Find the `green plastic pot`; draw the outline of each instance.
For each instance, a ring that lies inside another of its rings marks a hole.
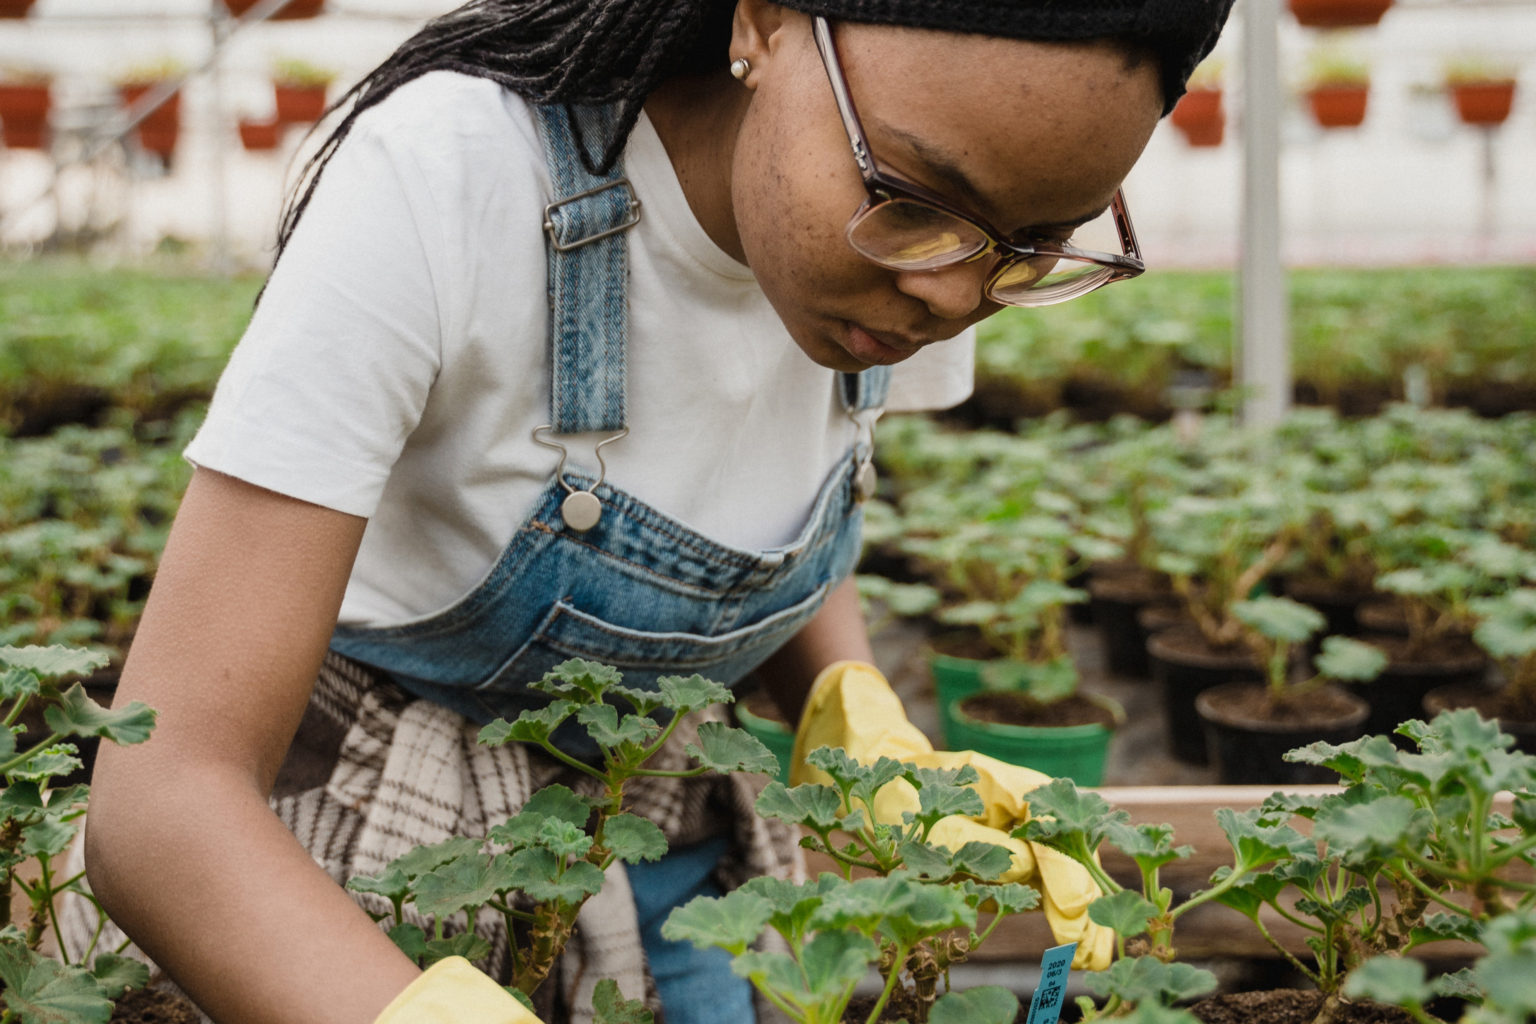
[[[959,701],[984,689],[981,676],[982,669],[986,662],[982,660],[929,652],[929,667],[934,682],[941,729],[945,746],[949,749],[965,749],[956,745],[954,730],[955,721],[952,710]]]
[[[946,741],[952,750],[972,750],[1058,778],[1069,778],[1082,787],[1102,785],[1110,742],[1115,730],[1098,724],[1067,726],[1020,726],[986,722],[967,715],[958,700],[951,709],[952,732],[946,734]],[[1082,695],[1110,710],[1118,727],[1125,722],[1125,711],[1119,703],[1101,695]]]
[[[743,703],[736,703],[735,708],[736,718],[740,727],[763,743],[774,755],[778,762],[779,768],[775,778],[785,785],[789,785],[789,774],[794,743],[794,731],[784,722],[760,716],[748,710]]]

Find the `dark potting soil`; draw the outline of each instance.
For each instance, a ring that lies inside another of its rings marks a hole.
[[[1224,994],[1208,998],[1190,1007],[1190,1012],[1206,1024],[1311,1024],[1322,1006],[1324,995],[1315,991],[1284,989]],[[1341,1003],[1333,1019],[1338,1024],[1413,1024],[1413,1018],[1402,1010],[1366,1001]]]
[[[981,661],[997,659],[999,653],[977,634],[968,632],[940,634],[931,640],[930,645],[934,652],[952,657]]]
[[[1498,719],[1506,732],[1536,731],[1536,703],[1506,689],[1492,689],[1468,686],[1448,686],[1433,692],[1430,700],[1436,707],[1427,711],[1473,708],[1485,719]]]
[[[1011,692],[979,693],[964,700],[961,705],[967,715],[988,723],[1025,726],[1061,726],[1099,724],[1113,730],[1118,723],[1110,710],[1080,695],[1075,695],[1045,704],[1020,693]]]
[[[159,989],[148,988],[127,991],[117,1002],[110,1020],[112,1024],[199,1024],[202,1018],[196,1008],[183,996]]]
[[[1223,720],[1237,724],[1260,723],[1281,723],[1298,726],[1321,726],[1331,724],[1356,712],[1358,705],[1349,695],[1330,687],[1312,691],[1302,698],[1282,703],[1272,703],[1264,686],[1256,684],[1250,686],[1232,687],[1216,691],[1207,691],[1203,696]]]
[[[1359,639],[1376,647],[1387,655],[1392,665],[1404,671],[1458,675],[1487,663],[1487,657],[1473,641],[1464,637],[1450,637],[1442,639],[1426,649],[1416,649],[1407,635],[1373,634],[1360,635]]]
[[[1191,625],[1178,625],[1158,633],[1149,641],[1159,649],[1154,653],[1175,658],[1181,663],[1202,668],[1231,670],[1243,667],[1258,667],[1258,661],[1248,649],[1240,645],[1221,648],[1211,646],[1199,629]]]

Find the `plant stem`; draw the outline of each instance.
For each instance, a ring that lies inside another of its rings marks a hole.
[[[895,956],[883,990],[880,996],[867,1019],[866,1024],[876,1024],[893,991],[902,967],[911,949],[901,943],[897,943]]]
[[[0,764],[0,775],[7,775],[17,767],[23,764],[41,750],[46,748],[63,739],[65,734],[54,731],[44,740],[21,753]]]

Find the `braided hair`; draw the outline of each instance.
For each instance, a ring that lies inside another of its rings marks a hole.
[[[328,161],[363,112],[381,102],[403,84],[430,71],[448,70],[495,80],[534,103],[617,104],[619,114],[612,138],[596,140],[596,156],[573,118],[581,160],[593,174],[605,174],[618,157],[650,93],[666,78],[725,68],[734,0],[472,0],[453,11],[432,20],[335,102],[331,109],[347,108],[344,116],[305,164],[281,219],[278,235],[279,258],[311,198]]]

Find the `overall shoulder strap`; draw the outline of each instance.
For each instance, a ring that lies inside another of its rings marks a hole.
[[[858,373],[840,373],[841,393],[845,408],[850,412],[859,412],[883,407],[888,395],[891,373],[890,366],[875,366]]]
[[[554,434],[620,430],[626,426],[627,258],[623,232],[639,220],[640,204],[618,161],[607,176],[594,176],[585,169],[578,147],[608,137],[616,116],[613,107],[552,105],[535,105],[534,109],[555,198],[544,211],[550,309],[551,424]],[[576,119],[580,135],[572,128],[571,117]]]

